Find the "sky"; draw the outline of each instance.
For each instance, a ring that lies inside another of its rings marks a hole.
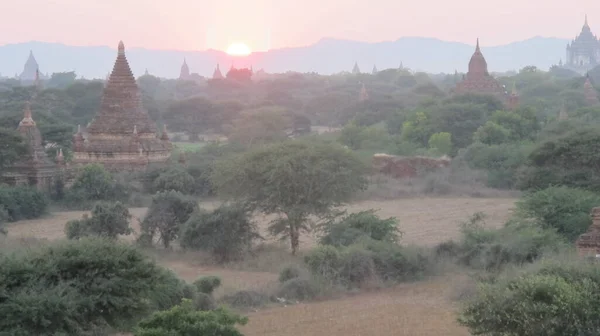
[[[120,39],[129,47],[140,47],[152,49],[199,50],[212,49],[225,50],[232,42],[246,43],[253,51],[310,45],[325,37],[348,39],[369,42],[391,41],[404,36],[421,36],[473,44],[478,36],[483,45],[492,46],[523,40],[535,36],[572,38],[580,32],[586,13],[593,32],[600,35],[600,0],[504,0],[500,1],[478,0],[351,0],[87,0],[0,0],[3,4],[0,19],[0,45],[32,41],[57,42],[71,45],[116,46]]]

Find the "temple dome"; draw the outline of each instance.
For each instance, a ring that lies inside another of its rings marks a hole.
[[[488,75],[487,63],[483,55],[480,50],[479,44],[479,40],[477,39],[476,49],[470,60],[468,70],[468,76],[471,75],[480,76],[484,76]]]

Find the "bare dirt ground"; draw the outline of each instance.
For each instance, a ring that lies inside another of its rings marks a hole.
[[[402,243],[432,246],[449,239],[457,238],[460,232],[459,227],[460,223],[466,220],[475,212],[482,212],[487,215],[486,222],[490,227],[497,227],[503,224],[510,215],[514,204],[515,199],[509,198],[414,198],[397,200],[377,201],[363,201],[352,204],[347,207],[348,212],[355,212],[371,209],[376,209],[381,217],[396,217],[399,221],[399,228],[404,234]],[[12,225],[8,228],[11,237],[27,238],[26,237],[44,238],[52,240],[64,238],[64,226],[67,221],[81,218],[85,211],[73,211],[71,212],[56,212],[44,218],[33,220],[21,221]],[[132,226],[136,232],[139,228],[139,222],[146,212],[146,208],[132,208]],[[264,236],[268,237],[266,229],[272,216],[257,216],[256,220]],[[309,235],[302,238],[301,245],[303,249],[310,248],[316,244],[315,236]],[[205,202],[200,205],[208,209],[214,208],[218,204],[214,202]]]
[[[362,336],[394,335],[429,336],[465,336],[469,333],[456,323],[455,305],[449,300],[450,294],[464,279],[458,275],[446,275],[425,281],[399,285],[395,287],[334,300],[267,309],[249,313],[250,323],[242,328],[246,336],[327,335]],[[486,224],[494,228],[502,225],[512,212],[515,198],[415,198],[384,201],[362,201],[348,206],[349,213],[377,208],[381,217],[396,217],[399,221],[399,228],[404,232],[403,243],[431,246],[446,240],[459,237],[459,224],[476,212],[482,212],[487,215]],[[270,272],[252,272],[203,265],[201,260],[192,255],[179,257],[176,253],[168,256],[157,256],[158,262],[171,269],[188,282],[204,275],[218,275],[224,280],[220,293],[243,289],[261,288],[277,280],[277,274]],[[58,212],[41,219],[17,222],[8,227],[9,237],[15,238],[64,239],[64,225],[69,220],[81,218],[84,212]],[[132,208],[132,227],[137,230],[139,221],[146,213],[146,208]],[[306,236],[301,243],[302,249],[308,249],[316,243],[315,236]],[[261,230],[265,234],[269,218],[258,216],[257,221]],[[216,203],[201,203],[204,208],[214,208]]]
[[[333,335],[346,336],[387,336],[391,335],[422,336],[468,336],[468,331],[457,324],[455,310],[449,299],[454,283],[461,281],[461,277],[453,276],[445,276],[423,282],[404,284],[376,292],[364,293],[342,299],[290,306],[261,311],[249,314],[249,324],[241,328],[245,336],[290,336],[294,335],[311,336]]]

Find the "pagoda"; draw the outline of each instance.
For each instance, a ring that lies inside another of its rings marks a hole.
[[[589,228],[587,232],[579,236],[579,237],[576,241],[576,247],[578,252],[580,256],[600,257],[600,206],[592,209],[591,215],[592,219],[592,224]]]
[[[185,58],[182,66],[181,67],[179,79],[182,80],[186,80],[190,78],[190,71]]]
[[[592,84],[589,75],[590,74],[586,75],[586,80],[584,84],[584,93],[585,99],[588,105],[593,106],[600,104],[600,101],[598,97],[598,93],[597,91]]]
[[[222,79],[224,78],[221,71],[220,70],[220,66],[218,63],[217,66],[213,73],[213,79]]]
[[[35,186],[39,189],[44,189],[50,187],[54,179],[58,174],[60,168],[48,157],[42,144],[42,137],[36,123],[32,117],[31,107],[29,101],[25,105],[23,113],[24,115],[18,126],[17,131],[25,140],[28,145],[28,151],[12,165],[6,168],[6,170],[2,175],[2,181],[10,185],[28,185]]]
[[[99,111],[87,128],[87,137],[83,134],[80,127],[73,138],[73,162],[75,166],[93,163],[103,164],[106,168],[113,171],[126,170],[137,170],[146,168],[149,163],[162,163],[167,161],[171,155],[172,145],[165,130],[159,139],[157,132],[157,128],[142,105],[140,91],[126,58],[124,44],[120,42],[118,48],[118,55],[111,74],[105,86]]]
[[[517,83],[513,82],[513,86],[510,94],[507,98],[507,104],[508,109],[513,110],[514,110],[518,107],[519,103],[519,95],[516,88],[516,84]]]
[[[506,93],[503,87],[489,74],[486,60],[481,52],[479,44],[479,39],[477,39],[476,49],[470,60],[468,67],[468,72],[461,82],[457,83],[454,93],[459,94],[473,93],[480,94],[487,94],[495,96],[503,101],[506,101]]]
[[[597,66],[600,65],[600,41],[593,33],[588,23],[588,19],[586,14],[584,24],[579,35],[566,46],[566,62],[564,66],[566,68],[577,72],[583,74]]]

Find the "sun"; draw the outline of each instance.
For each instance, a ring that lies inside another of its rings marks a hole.
[[[246,56],[250,54],[251,52],[250,48],[245,44],[243,43],[233,43],[228,47],[227,52],[228,54],[234,56]]]

